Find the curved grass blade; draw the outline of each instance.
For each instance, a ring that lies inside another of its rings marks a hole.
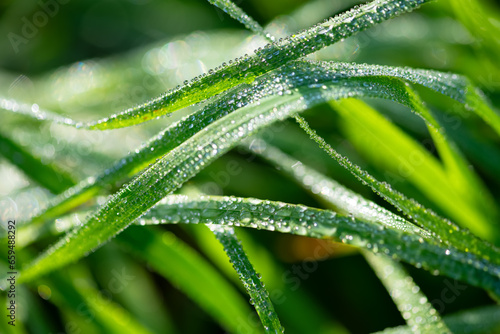
[[[364,256],[388,291],[391,297],[397,306],[401,314],[407,323],[412,329],[413,332],[422,333],[432,333],[451,334],[451,332],[441,318],[439,314],[429,302],[425,296],[400,264],[380,254],[376,255],[366,252],[365,251]]]
[[[418,84],[433,90],[451,98],[463,104],[466,109],[477,114],[487,123],[500,135],[500,115],[490,107],[483,93],[474,86],[468,78],[457,74],[447,73],[431,70],[416,69],[405,67],[397,67],[374,65],[335,62],[313,61],[306,62],[312,64],[326,71],[333,71],[337,72],[339,76],[360,77],[373,76],[385,76],[404,79],[407,82]],[[440,128],[436,122],[431,120],[432,117],[424,117],[427,123],[437,129]]]
[[[223,247],[244,286],[251,298],[250,302],[255,308],[259,316],[266,333],[283,333],[284,329],[281,325],[268,293],[263,284],[258,273],[254,269],[236,236],[233,228],[224,226],[210,226],[210,228]]]
[[[238,237],[245,246],[245,252],[252,260],[259,269],[271,298],[276,301],[276,310],[280,315],[284,327],[291,328],[300,333],[306,333],[310,332],[324,334],[329,333],[348,334],[348,331],[334,318],[318,305],[316,301],[302,289],[298,289],[293,291],[287,286],[286,282],[282,279],[282,275],[285,270],[274,259],[272,255],[267,248],[258,244],[247,234],[245,230],[238,229]],[[222,246],[206,226],[197,226],[183,225],[195,239],[197,244],[201,249],[220,270],[235,283],[239,283],[239,279],[232,266],[227,260],[227,257]],[[301,305],[300,314],[297,314],[297,310],[296,305]]]
[[[496,296],[500,296],[500,266],[475,255],[435,241],[423,238],[418,235],[386,228],[382,224],[369,222],[329,211],[285,203],[243,198],[210,196],[193,199],[180,195],[172,195],[165,198],[138,221],[139,224],[198,223],[203,224],[214,224],[235,227],[247,227],[300,235],[316,238],[335,238],[345,243],[363,248],[375,253],[387,254],[393,258],[407,262],[417,267],[448,276],[485,289],[491,290]]]
[[[479,333],[484,334],[497,334],[500,330],[500,307],[496,306],[487,306],[469,310],[463,311],[449,315],[443,317],[443,320],[452,333],[457,334],[475,334]],[[411,334],[415,332],[409,326],[401,326],[394,328],[389,328],[373,334]]]
[[[346,99],[332,105],[342,118],[347,136],[369,158],[385,170],[390,170],[403,176],[405,180],[411,183],[458,223],[468,228],[476,234],[484,238],[490,238],[495,235],[497,211],[495,204],[485,188],[468,169],[458,152],[451,147],[443,130],[439,131],[434,127],[428,127],[439,153],[443,160],[443,164],[426,149],[364,102],[352,99]],[[434,121],[433,117],[428,113],[430,119]],[[424,106],[420,102],[421,110]]]
[[[362,182],[373,190],[391,204],[406,214],[411,219],[430,231],[434,232],[438,236],[447,243],[465,252],[472,252],[496,264],[500,264],[500,259],[497,248],[479,239],[472,234],[456,225],[450,221],[439,216],[430,210],[423,207],[415,201],[394,190],[389,184],[379,181],[358,166],[352,163],[346,158],[337,152],[312,130],[303,118],[296,116],[296,119],[299,124],[321,148]]]
[[[348,215],[352,215],[359,219],[381,224],[386,227],[422,236],[427,239],[431,239],[435,238],[432,234],[401,217],[391,212],[343,186],[339,183],[321,174],[312,168],[289,156],[260,138],[254,140],[243,147],[266,160],[272,165],[276,166],[280,171],[290,176],[304,188],[339,212]]]
[[[246,302],[230,283],[223,277],[205,260],[187,245],[177,238],[173,233],[166,231],[156,231],[143,227],[132,227],[122,233],[116,240],[126,249],[151,265],[155,270],[166,278],[198,304],[219,323],[228,330],[232,332],[258,333],[258,330],[253,323],[249,321],[248,315],[252,313]]]
[[[261,25],[251,17],[247,14],[231,0],[208,0],[211,4],[221,9],[228,14],[233,18],[243,24],[246,28],[259,35],[263,37],[272,43],[275,39],[271,35],[266,33]]]
[[[300,58],[396,16],[412,11],[430,0],[377,0],[353,9],[336,17],[330,19],[307,30],[257,50],[253,56],[245,56],[226,66],[222,66],[202,76],[197,78],[177,89],[172,90],[146,103],[90,124],[89,129],[108,129],[128,126],[156,118],[204,100],[239,84],[252,82],[258,76],[277,68],[290,61]]]
[[[8,160],[24,172],[28,177],[53,193],[59,193],[72,186],[75,184],[74,178],[70,175],[59,168],[54,164],[44,164],[40,159],[35,157],[11,139],[0,133],[0,155]]]

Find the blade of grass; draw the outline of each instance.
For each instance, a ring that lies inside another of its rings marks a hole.
[[[428,301],[425,296],[400,264],[382,255],[375,255],[364,251],[364,256],[388,291],[391,297],[397,306],[401,314],[414,333],[432,333],[451,334],[451,332],[441,318],[439,314]]]
[[[243,24],[246,28],[250,30],[256,34],[262,36],[267,40],[272,43],[275,39],[271,35],[266,33],[261,25],[251,17],[247,14],[231,0],[208,0],[208,2],[217,7],[221,9],[228,14],[233,18]]]
[[[230,197],[210,196],[192,199],[179,195],[170,195],[163,200],[138,221],[139,224],[160,224],[193,223],[214,224],[235,227],[247,227],[300,235],[316,238],[335,238],[345,243],[360,247],[376,253],[382,253],[435,273],[439,273],[492,291],[496,296],[500,296],[500,287],[498,283],[500,276],[500,267],[496,264],[472,254],[433,240],[425,239],[418,235],[390,228],[385,228],[382,224],[369,222],[329,211],[285,203]]]
[[[391,83],[391,79],[384,80],[380,78],[373,79],[365,78],[361,81],[352,79],[338,83],[325,83],[320,87],[314,86],[287,92],[283,95],[269,97],[240,109],[213,123],[204,130],[171,151],[125,187],[108,202],[82,226],[76,228],[39,258],[28,268],[20,279],[30,279],[73,261],[99,246],[140,216],[164,196],[175,189],[198,172],[203,166],[226,152],[244,138],[254,133],[259,129],[299,111],[329,100],[357,96],[380,97],[398,100],[400,92]],[[276,90],[283,92],[284,87],[280,86]],[[196,152],[195,158],[192,157],[191,152]],[[295,78],[300,81],[302,76]]]
[[[394,76],[425,85],[433,89],[446,92],[450,97],[455,96],[461,92],[460,79],[457,83],[453,82],[454,76],[438,72],[353,64],[317,62],[295,62],[281,68],[277,71],[261,77],[252,85],[242,86],[231,90],[221,95],[206,107],[172,125],[152,139],[145,145],[127,157],[121,160],[101,174],[82,183],[54,199],[46,210],[32,220],[38,222],[54,218],[69,211],[103,190],[106,185],[112,184],[130,177],[208,125],[238,108],[274,94],[286,94],[295,89],[307,86],[320,87],[329,82],[351,86],[359,92],[352,93],[364,96],[392,99],[397,101],[397,96],[410,94],[407,98],[400,98],[398,102],[406,104],[419,112],[418,103],[414,103],[409,90],[396,81],[385,78]],[[383,85],[396,85],[394,89],[388,87],[384,90],[378,89],[372,84]],[[429,124],[437,126],[430,117],[425,117],[424,112],[420,113]],[[366,78],[352,78],[362,76]]]
[[[429,130],[435,140],[439,153],[444,159],[445,167],[427,150],[365,103],[361,101],[350,99],[333,103],[330,105],[340,114],[345,123],[347,135],[365,154],[378,165],[397,173],[413,184],[453,219],[482,238],[490,238],[495,235],[496,208],[492,199],[487,195],[487,191],[468,170],[464,170],[464,163],[458,154],[450,148],[447,137],[429,126]]]
[[[182,291],[195,301],[209,314],[224,327],[232,332],[244,332],[255,333],[259,332],[254,323],[249,320],[249,315],[253,314],[247,304],[233,287],[205,260],[180,240],[173,233],[166,231],[162,232],[143,227],[132,227],[122,233],[116,240],[120,244],[126,249],[151,265],[155,270],[177,286]]]
[[[500,308],[497,306],[486,306],[444,316],[443,320],[450,330],[455,334],[475,334],[479,333],[484,334],[497,334],[500,330]],[[411,334],[415,332],[409,326],[401,326],[394,328],[389,328],[373,334]]]
[[[459,227],[450,221],[439,216],[430,210],[425,208],[412,199],[408,199],[407,197],[393,189],[389,184],[379,181],[358,166],[352,163],[336,151],[312,130],[303,118],[296,116],[295,118],[299,124],[321,148],[362,182],[373,190],[391,204],[405,213],[408,217],[435,234],[441,238],[446,242],[451,244],[465,252],[473,252],[489,261],[499,264],[498,252],[496,248],[482,241],[467,231]]]
[[[250,303],[255,307],[266,333],[283,333],[284,329],[281,325],[272,303],[269,297],[269,293],[264,286],[261,280],[260,274],[255,271],[236,235],[233,228],[222,226],[210,226],[210,228],[223,247],[232,264],[244,286],[250,296]]]
[[[40,159],[35,157],[30,153],[10,138],[0,133],[0,154],[13,164],[23,171],[28,177],[43,187],[56,194],[61,192],[74,185],[75,182],[73,177],[59,168],[54,164],[44,164]]]
[[[161,96],[146,103],[90,124],[89,129],[107,129],[127,126],[150,120],[204,100],[223,91],[242,83],[251,83],[255,78],[288,62],[302,57],[355,34],[391,18],[413,10],[430,0],[377,0],[361,6],[328,20],[300,33],[274,43],[256,51],[255,55],[242,57],[229,65],[219,67],[181,87],[170,91]]]

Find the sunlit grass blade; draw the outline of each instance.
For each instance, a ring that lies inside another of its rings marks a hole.
[[[270,35],[266,33],[261,25],[251,17],[247,14],[231,0],[208,0],[211,4],[221,9],[228,14],[233,18],[241,23],[245,25],[246,28],[270,41],[268,42],[273,42],[274,38]]]
[[[311,193],[336,211],[348,215],[350,214],[357,218],[368,221],[382,224],[387,227],[432,239],[432,234],[384,208],[341,185],[341,184],[332,179],[328,178],[302,162],[289,156],[259,137],[248,143],[248,141],[244,147],[254,153],[266,160],[272,165],[276,166],[281,172],[288,175]]]
[[[334,238],[348,244],[360,247],[376,253],[381,253],[433,272],[442,274],[491,291],[495,296],[500,296],[500,266],[470,253],[433,240],[425,239],[418,235],[387,228],[383,224],[369,222],[326,210],[311,208],[306,206],[244,198],[210,196],[193,199],[179,195],[172,195],[167,197],[140,219],[138,224],[158,224],[185,223],[216,224],[234,227],[240,226],[318,238]]]
[[[34,157],[33,155],[11,139],[0,133],[0,155],[5,158],[20,169],[31,179],[43,187],[56,194],[61,192],[74,185],[75,183],[74,178],[53,163],[45,164],[38,158]]]
[[[320,62],[294,62],[283,67],[277,72],[263,77],[254,85],[246,88],[240,87],[241,91],[230,91],[202,110],[169,127],[165,132],[161,133],[154,139],[133,154],[120,161],[102,174],[97,176],[88,183],[80,185],[54,200],[48,210],[34,220],[43,220],[52,218],[84,202],[87,198],[107,184],[129,177],[205,126],[238,107],[245,105],[252,100],[257,100],[267,95],[274,94],[282,94],[285,90],[310,85],[319,86],[323,83],[331,81],[336,82],[356,76],[366,76],[366,89],[364,95],[385,98],[394,98],[390,93],[384,94],[380,92],[369,92],[371,83],[378,80],[370,76],[379,76],[382,81],[387,76],[399,77],[408,81],[421,84],[458,100],[466,90],[466,83],[462,77],[455,75],[433,71],[370,65]],[[425,120],[430,125],[439,130],[439,125],[424,113],[419,106],[419,101],[414,101],[410,89],[402,87],[399,94],[408,95],[403,103],[415,109]],[[251,99],[245,96],[252,96],[252,92],[261,92]],[[399,85],[394,81],[388,81],[387,84]],[[273,88],[274,82],[282,82]],[[311,73],[316,75],[312,81]],[[350,85],[356,84],[351,79]]]
[[[259,331],[248,318],[252,311],[246,302],[230,283],[223,277],[205,260],[187,245],[176,237],[172,232],[153,230],[146,227],[132,227],[122,233],[116,240],[126,249],[148,263],[158,272],[174,284],[182,291],[195,301],[209,314],[224,327],[232,332],[239,332],[258,333]]]
[[[226,66],[222,66],[209,73],[193,80],[180,88],[172,90],[146,103],[98,121],[90,125],[90,129],[106,129],[122,127],[140,123],[172,112],[204,100],[223,91],[242,83],[250,83],[259,76],[281,66],[290,61],[300,58],[391,18],[413,10],[429,0],[376,0],[328,20],[300,33],[271,44],[255,51],[255,55],[245,56]]]
[[[388,170],[402,177],[416,187],[434,203],[457,222],[484,238],[490,238],[495,235],[496,208],[491,197],[485,189],[470,172],[457,152],[451,148],[444,133],[437,131],[435,127],[427,126],[438,148],[438,152],[443,159],[444,165],[425,148],[365,103],[354,99],[347,99],[342,101],[330,103],[341,116],[344,123],[344,128],[348,138],[372,161],[383,169]],[[428,113],[430,120],[434,121],[433,117]],[[414,103],[414,109],[419,107]]]
[[[483,93],[474,86],[472,84],[469,79],[461,75],[430,70],[416,69],[405,67],[396,67],[375,65],[348,63],[336,62],[313,61],[309,62],[326,71],[335,71],[338,76],[358,77],[379,76],[393,77],[403,79],[404,81],[421,85],[451,98],[463,104],[465,109],[478,115],[496,131],[500,136],[500,115],[490,107]],[[440,128],[436,122],[431,120],[426,114],[421,114],[429,125],[436,127],[437,131]]]
[[[419,287],[405,271],[402,265],[381,254],[376,255],[366,252],[364,256],[388,291],[399,310],[402,316],[411,328],[413,332],[424,333],[434,333],[451,334],[452,332],[447,327],[434,307],[430,304],[425,295],[421,292]]]
[[[273,254],[265,247],[252,238],[245,229],[238,229],[238,237],[245,246],[245,252],[262,276],[263,281],[270,292],[270,297],[274,304],[284,327],[291,328],[300,333],[314,332],[324,334],[329,333],[348,334],[347,329],[323,309],[316,301],[302,289],[292,290],[282,278],[285,270],[274,258]],[[230,262],[228,262],[226,254],[222,246],[206,226],[197,226],[183,225],[196,240],[197,244],[216,266],[228,277],[238,284],[239,279]],[[333,246],[329,248],[325,246],[325,253],[332,252],[337,248]],[[296,305],[302,306],[298,315]]]
[[[465,252],[473,252],[489,261],[499,264],[498,250],[493,246],[486,243],[476,237],[472,234],[456,225],[450,221],[440,217],[432,211],[425,208],[412,199],[409,199],[405,196],[392,188],[389,184],[379,181],[358,166],[350,162],[346,157],[342,156],[312,130],[306,121],[301,116],[296,116],[296,119],[299,124],[321,148],[339,163],[353,174],[357,178],[394,206],[405,213],[408,217],[425,228],[435,233],[444,241]]]
[[[423,84],[437,91],[444,92],[451,97],[457,97],[465,88],[463,81],[459,76],[434,71],[392,68],[381,66],[338,63],[316,62],[294,62],[283,67],[276,72],[259,78],[254,85],[228,91],[201,110],[172,125],[144,146],[102,173],[79,185],[53,200],[49,208],[38,217],[34,218],[34,222],[45,220],[58,216],[83,203],[101,190],[104,186],[130,177],[197,132],[207,125],[238,108],[268,95],[285,93],[291,89],[307,86],[320,87],[323,83],[332,82],[343,83],[349,86],[365,86],[362,95],[367,96],[393,99],[397,96],[403,95],[401,102],[419,111],[427,122],[437,128],[437,123],[423,113],[413,101],[409,90],[396,81],[389,80],[384,77],[395,76],[413,82]],[[389,87],[385,92],[370,87],[374,82],[389,85],[393,85],[399,89]],[[354,76],[359,77],[364,76],[366,81],[360,78],[344,82]]]
[[[269,297],[269,293],[264,286],[261,280],[260,274],[256,272],[249,260],[236,236],[233,228],[224,226],[209,226],[219,241],[223,246],[225,251],[236,271],[245,288],[250,296],[250,302],[255,308],[259,316],[266,333],[283,333],[284,329],[281,325],[272,303]]]
[[[475,334],[479,333],[484,334],[497,334],[500,330],[500,307],[496,306],[486,306],[478,308],[459,312],[444,316],[443,320],[452,333],[457,334]],[[405,326],[399,326],[401,327],[389,328],[373,334],[410,334],[414,333],[411,327]]]

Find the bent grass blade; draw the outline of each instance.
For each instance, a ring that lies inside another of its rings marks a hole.
[[[242,247],[237,237],[233,228],[224,226],[210,226],[210,228],[223,247],[232,264],[245,288],[250,296],[250,303],[255,307],[266,333],[282,333],[284,332],[269,296],[269,292],[265,288],[260,276],[253,267]]]

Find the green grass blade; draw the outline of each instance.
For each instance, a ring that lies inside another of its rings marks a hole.
[[[425,238],[433,238],[432,234],[384,208],[341,185],[341,184],[325,176],[303,163],[289,156],[259,137],[243,147],[248,150],[258,155],[276,167],[282,172],[288,175],[304,188],[311,192],[314,196],[331,206],[337,211],[347,215],[351,214],[355,217],[359,219],[382,224],[388,228],[419,235]]]
[[[331,82],[351,86],[354,94],[361,96],[383,97],[391,99],[398,92],[392,92],[391,82],[383,78],[377,80],[370,78],[363,82],[359,79],[349,80],[351,72],[347,73],[333,69],[318,69],[318,78],[313,78],[309,76],[315,65],[307,63],[287,66],[280,70],[261,77],[252,85],[246,85],[225,92],[204,108],[172,125],[152,139],[148,143],[95,177],[89,179],[70,189],[60,196],[52,200],[48,208],[33,218],[34,223],[55,218],[82,204],[109,185],[129,178],[213,122],[241,107],[260,100],[266,96],[287,94],[292,90],[306,86],[321,87],[323,83]],[[371,87],[372,83],[379,87]],[[272,82],[278,82],[275,86]],[[349,81],[339,81],[344,79]]]
[[[402,175],[407,181],[412,183],[455,221],[466,227],[479,236],[486,238],[490,238],[495,235],[496,208],[485,187],[480,185],[477,178],[472,176],[469,170],[464,170],[465,164],[456,151],[452,150],[444,133],[437,131],[435,127],[427,126],[435,141],[439,153],[444,159],[445,167],[426,149],[364,102],[351,99],[347,99],[342,101],[330,103],[341,116],[345,123],[344,127],[348,138],[355,143],[366,156],[384,169]],[[425,118],[435,119],[430,114]],[[415,109],[419,108],[417,104],[413,103]]]
[[[296,116],[296,120],[300,125],[321,148],[362,182],[370,187],[378,194],[394,206],[402,211],[410,218],[427,229],[433,232],[445,241],[465,252],[473,252],[489,261],[499,264],[498,250],[493,246],[489,245],[476,237],[467,231],[462,229],[453,223],[439,216],[430,210],[425,208],[412,199],[408,199],[407,197],[393,189],[389,184],[379,181],[358,166],[352,163],[346,158],[337,152],[312,130],[303,118]]]
[[[463,104],[468,111],[476,113],[500,135],[500,115],[490,107],[483,93],[474,86],[472,84],[469,79],[461,75],[430,70],[416,69],[405,67],[397,67],[350,63],[312,61],[308,63],[315,65],[325,71],[332,71],[336,72],[338,76],[360,77],[375,76],[384,76],[398,78],[402,79],[407,82],[421,85],[451,98]],[[438,123],[431,121],[429,117],[425,117],[426,123],[439,129]]]
[[[252,96],[252,92],[260,92],[252,99],[257,100],[267,95],[280,94],[288,90],[309,85],[321,86],[324,82],[341,82],[353,77],[365,77],[367,88],[363,95],[375,97],[392,98],[388,91],[385,97],[381,92],[370,92],[369,87],[375,79],[367,76],[381,76],[379,80],[386,80],[388,85],[392,83],[383,77],[398,77],[414,83],[419,83],[458,100],[465,90],[466,84],[464,77],[433,71],[381,66],[338,63],[316,62],[294,62],[283,67],[275,73],[260,78],[254,86],[246,87],[238,94],[233,90],[224,95],[205,108],[171,126],[133,154],[120,161],[100,175],[72,189],[53,201],[48,209],[35,219],[35,221],[50,219],[62,214],[84,202],[90,197],[101,190],[103,186],[131,176],[207,125],[238,107],[246,105],[253,100],[244,96]],[[403,87],[399,93],[404,95],[410,94],[403,103],[418,110],[420,104],[412,102],[411,91]],[[420,110],[419,112],[430,125],[439,128],[437,123],[433,121],[432,117],[428,117]],[[273,87],[268,82],[286,82]],[[312,72],[316,74],[315,81],[308,75]],[[392,84],[399,84],[393,80]],[[350,85],[354,85],[351,79]]]
[[[75,182],[73,177],[59,168],[54,164],[44,164],[40,159],[35,157],[30,153],[10,138],[0,133],[0,155],[1,155],[19,168],[31,179],[43,187],[56,194],[61,192],[74,185]]]
[[[500,266],[472,254],[432,240],[425,239],[418,235],[386,228],[381,224],[364,221],[351,216],[339,214],[331,211],[284,203],[244,198],[210,196],[197,199],[190,199],[185,196],[173,195],[167,197],[140,219],[139,224],[195,223],[216,224],[234,227],[247,227],[300,235],[316,238],[335,238],[345,243],[360,247],[376,253],[381,253],[433,272],[442,274],[491,291],[497,296],[500,296]]]
[[[449,315],[443,317],[443,320],[450,330],[455,334],[475,334],[479,333],[484,334],[497,334],[500,330],[500,308],[497,306],[487,306],[460,312]],[[410,327],[406,326],[401,326],[394,328],[389,328],[373,334],[410,334],[414,333]]]
[[[219,67],[205,75],[194,79],[189,83],[179,88],[170,91],[142,105],[128,109],[120,113],[98,121],[89,125],[89,129],[108,129],[122,127],[136,124],[159,117],[204,100],[239,84],[244,83],[250,83],[259,76],[281,66],[285,63],[300,58],[396,16],[412,11],[430,0],[376,0],[328,20],[300,33],[257,50],[253,56],[245,56],[229,65]]]
[[[283,333],[284,329],[281,325],[272,303],[269,297],[269,294],[263,284],[260,276],[254,269],[235,234],[234,229],[230,227],[220,226],[210,226],[211,229],[219,241],[223,246],[225,251],[236,271],[245,288],[250,296],[250,302],[255,308],[259,316],[266,333]]]
[[[273,37],[265,32],[263,28],[260,24],[247,14],[231,0],[208,0],[211,4],[221,9],[228,14],[233,18],[243,24],[246,28],[250,30],[256,34],[262,36],[270,42],[274,41]]]
[[[451,334],[452,332],[447,327],[436,310],[434,309],[425,296],[400,264],[382,255],[376,255],[366,252],[364,256],[386,288],[399,310],[404,319],[414,332],[423,333],[434,333]]]
[[[32,219],[32,222],[40,222],[52,219],[66,213],[87,201],[97,194],[103,192],[106,186],[125,181],[139,172],[210,124],[239,108],[253,101],[252,94],[263,86],[259,85],[254,88],[240,87],[239,94],[232,90],[226,92],[204,108],[172,124],[151,139],[145,144],[98,175],[84,181],[55,198],[51,200],[49,206]]]
[[[285,270],[275,259],[269,250],[255,241],[244,229],[238,229],[238,237],[245,246],[245,252],[252,261],[261,274],[272,299],[276,301],[275,307],[281,318],[284,327],[292,328],[299,333],[305,333],[312,332],[320,334],[334,333],[343,334],[348,334],[347,330],[320,306],[317,301],[301,289],[292,291],[281,277]],[[196,240],[197,244],[210,259],[224,274],[238,284],[239,279],[227,257],[222,246],[206,226],[197,226],[183,225]],[[301,305],[300,313],[297,313],[296,305]]]
[[[148,262],[155,270],[177,286],[182,291],[197,303],[209,314],[224,327],[232,332],[243,332],[255,333],[259,332],[249,320],[249,315],[253,312],[246,302],[230,283],[223,277],[205,260],[187,245],[177,238],[173,233],[165,231],[161,232],[142,227],[132,227],[122,233],[116,240],[128,250],[144,261]]]
[[[320,87],[305,88],[284,94],[282,85],[277,88],[283,95],[278,94],[264,99],[252,105],[245,106],[213,123],[202,131],[168,153],[131,182],[112,198],[81,226],[76,228],[33,263],[31,267],[25,271],[22,279],[28,280],[39,275],[76,260],[97,247],[122,230],[166,195],[180,186],[187,180],[197,174],[204,166],[218,157],[258,130],[293,114],[325,101],[353,96],[378,96],[393,97],[392,87],[384,82],[374,81],[371,85],[355,80],[349,80],[349,84],[326,84]]]

